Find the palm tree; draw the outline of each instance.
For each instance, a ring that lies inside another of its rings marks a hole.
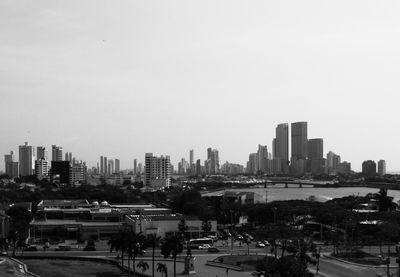
[[[108,241],[108,245],[110,245],[110,252],[111,254],[114,250],[117,252],[121,251],[121,261],[122,269],[124,266],[124,253],[125,253],[127,249],[126,247],[125,240],[124,242],[126,232],[120,231],[119,233],[115,235]],[[129,268],[128,270],[128,275],[129,273]]]
[[[136,267],[141,269],[142,271],[143,274],[148,268],[149,270],[149,266],[148,263],[144,261],[140,261],[137,265]]]
[[[207,237],[212,228],[211,221],[205,220],[202,223],[202,227],[201,227],[203,232],[205,235],[205,237]]]
[[[171,236],[173,237],[168,237],[164,242],[161,247],[161,253],[164,257],[165,258],[172,256],[172,257],[174,261],[174,277],[176,277],[176,258],[178,254],[182,253],[183,249],[183,241],[182,237],[178,236]]]
[[[152,277],[154,277],[155,269],[155,248],[158,244],[161,238],[155,234],[152,234],[148,235],[148,245],[151,245],[152,249]]]
[[[132,259],[133,265],[133,277],[135,277],[135,261],[137,256],[143,254],[145,247],[145,239],[141,232],[137,234],[131,230],[129,230],[126,235],[125,240],[127,247],[127,253],[129,258],[128,261],[128,267],[130,268],[129,262],[131,258]],[[129,271],[128,269],[128,273],[129,275]]]
[[[163,274],[165,274],[165,277],[167,277],[167,268],[166,264],[158,263],[157,266],[157,272],[160,272],[163,277]]]

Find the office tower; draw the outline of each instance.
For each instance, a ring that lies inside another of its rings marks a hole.
[[[194,149],[190,150],[190,162],[189,160],[190,164],[190,168],[191,168],[194,162],[194,150],[192,150]]]
[[[34,170],[35,162],[34,164],[35,158],[35,149],[26,142],[25,143],[25,144],[19,146],[19,172],[21,176],[25,176],[32,175],[34,174]]]
[[[189,165],[185,159],[183,158],[182,157],[181,162],[178,163],[178,174],[187,174],[188,172]]]
[[[138,167],[137,170],[138,168],[138,173],[141,173],[139,174],[143,173],[143,164],[142,163],[138,163]]]
[[[259,161],[257,153],[251,153],[249,156],[249,160],[247,164],[247,173],[252,174],[257,174],[259,166],[258,163]]]
[[[208,148],[207,151],[207,159],[210,161],[208,167],[209,165],[209,174],[215,174],[219,173],[219,154],[218,150],[210,148]]]
[[[304,175],[306,170],[307,148],[308,139],[307,138],[307,122],[296,122],[291,124],[291,166],[292,174],[299,176]]]
[[[79,162],[75,162],[70,168],[70,176],[69,183],[72,184],[82,183],[86,182],[87,172],[87,168],[85,163],[81,161]]]
[[[73,162],[74,159],[72,157],[72,152],[66,152],[65,155],[65,161]]]
[[[99,173],[100,175],[104,174],[104,161],[103,156],[100,156],[100,171]]]
[[[137,171],[137,159],[134,159],[134,164],[133,173],[135,174],[139,173]]]
[[[168,187],[170,184],[170,174],[171,169],[170,158],[169,156],[165,156],[157,157],[150,153],[145,153],[145,187],[158,188]]]
[[[256,171],[264,174],[265,173],[269,173],[268,170],[269,169],[268,162],[269,158],[267,146],[258,145],[257,159],[258,159]]]
[[[386,164],[385,160],[379,160],[378,163],[378,172],[379,176],[384,176],[386,173]]]
[[[275,173],[289,173],[289,128],[287,123],[283,123],[276,126],[276,138],[274,139],[273,146],[273,158],[275,166],[273,167],[280,169],[279,171],[275,171]]]
[[[377,172],[376,171],[376,165],[375,161],[369,160],[362,162],[362,173],[366,176],[375,176]]]
[[[71,169],[70,162],[68,161],[52,161],[51,163],[50,178],[51,182],[62,184],[70,184],[70,179]]]
[[[199,158],[196,162],[196,175],[200,175],[202,174],[201,165],[201,161]]]
[[[110,174],[110,175],[114,173],[115,173],[114,166],[114,160],[110,159],[108,162],[108,174]]]
[[[308,145],[307,149],[308,153],[307,168],[307,172],[309,172],[316,175],[317,174],[322,174],[323,172],[325,162],[323,156],[323,139],[321,138],[316,138],[314,139],[309,139],[308,141]]]
[[[63,157],[62,153],[63,153],[62,147],[61,146],[53,145],[52,146],[52,161],[62,161]]]
[[[38,180],[47,179],[49,175],[49,163],[47,160],[43,159],[37,159],[35,162],[35,174]]]
[[[15,156],[13,151],[10,151],[10,154],[8,154],[4,155],[5,167],[5,174],[9,176],[11,178],[18,177],[19,175],[19,163],[15,161]]]
[[[107,157],[103,157],[103,162],[104,168],[103,168],[104,170],[103,174],[106,175],[108,175],[109,174],[108,169],[108,164]]]
[[[120,173],[120,160],[119,159],[115,159],[114,164],[115,164],[115,168],[114,172],[116,173]]]
[[[327,154],[326,163],[326,173],[330,175],[336,175],[338,172],[338,167],[341,161],[341,157],[338,155],[337,155],[331,151],[330,150]]]
[[[36,159],[39,160],[48,160],[48,149],[47,151],[46,147],[42,146],[38,146],[37,148]]]

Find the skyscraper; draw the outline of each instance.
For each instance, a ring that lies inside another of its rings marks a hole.
[[[49,174],[49,163],[47,160],[43,159],[37,159],[35,162],[35,174],[38,180],[40,180],[48,178]]]
[[[25,144],[19,146],[19,172],[21,176],[25,176],[32,175],[34,174],[35,158],[35,149],[26,142],[25,143]]]
[[[133,173],[135,174],[139,173],[137,171],[137,159],[134,159],[134,164]]]
[[[338,168],[341,161],[341,157],[331,151],[330,150],[327,154],[326,163],[326,170],[327,174],[332,175],[334,175],[338,173]]]
[[[306,170],[307,148],[308,139],[307,138],[307,122],[296,122],[291,124],[291,164],[292,174],[297,175],[303,175]]]
[[[15,161],[15,156],[13,151],[10,151],[10,154],[8,154],[4,155],[5,167],[5,173],[11,178],[18,177],[19,175],[19,163]]]
[[[386,164],[385,160],[379,160],[378,163],[378,172],[379,176],[384,176],[386,173]]]
[[[99,173],[100,175],[104,174],[104,161],[103,156],[100,156],[100,171]]]
[[[308,153],[307,167],[307,171],[313,174],[322,174],[323,172],[324,164],[325,164],[323,156],[323,139],[321,138],[314,138],[316,139],[312,139],[308,140],[308,145],[307,149]]]
[[[53,145],[52,146],[52,161],[62,161],[63,159],[63,151],[61,146]]]
[[[168,187],[170,184],[170,174],[171,169],[170,158],[169,156],[165,156],[157,157],[150,153],[145,153],[145,187],[157,188]]]
[[[208,148],[207,151],[207,158],[209,161],[209,165],[208,163],[209,170],[207,173],[211,174],[215,174],[219,173],[219,167],[220,169],[219,160],[219,154],[218,150],[210,148]]]
[[[117,173],[120,173],[120,160],[119,159],[115,159],[115,171],[113,172]]]
[[[287,123],[281,123],[283,124],[279,124],[276,128],[276,137],[273,143],[273,157],[275,166],[273,167],[279,167],[280,171],[275,173],[288,173],[289,171],[288,163],[289,159],[289,128]]]
[[[114,173],[115,172],[114,167],[114,161],[115,160],[112,159],[108,160],[108,174],[110,174],[110,175]]]
[[[103,166],[104,171],[103,173],[104,175],[108,175],[109,174],[108,170],[108,166],[107,157],[103,157],[103,162],[104,168]]]
[[[258,159],[256,171],[258,172],[265,173],[269,173],[268,170],[269,170],[268,165],[268,151],[267,146],[259,145],[258,146],[257,159]]]
[[[369,160],[362,162],[362,173],[366,176],[375,176],[377,172],[376,171],[376,165],[375,161]]]
[[[42,146],[38,146],[37,148],[36,159],[39,160],[48,160],[48,149],[47,151],[46,147]]]
[[[194,161],[194,150],[192,150],[194,149],[190,150],[190,161],[189,159],[190,164],[190,168],[192,168]]]

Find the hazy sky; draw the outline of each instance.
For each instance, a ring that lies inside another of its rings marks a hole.
[[[331,150],[352,163],[354,169],[359,170],[364,159],[386,159],[388,170],[400,170],[398,143],[400,134],[399,116],[400,62],[400,1],[231,1],[149,1],[83,1],[39,1],[1,0],[0,5],[0,114],[1,121],[0,156],[28,141],[35,146],[56,144],[94,166],[100,155],[121,159],[121,168],[132,168],[132,158],[143,160],[145,152],[170,155],[175,165],[182,156],[188,159],[190,149],[194,149],[196,158],[205,159],[207,147],[218,148],[221,162],[246,163],[249,152],[255,152],[258,144],[267,144],[270,150],[276,124],[285,122],[308,121],[309,138],[324,137],[324,152]],[[1,157],[0,167],[4,170],[4,161]]]

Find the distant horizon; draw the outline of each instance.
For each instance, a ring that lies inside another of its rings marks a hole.
[[[0,168],[5,169],[3,156],[28,140],[33,146],[57,144],[91,165],[95,165],[101,155],[121,159],[121,168],[130,167],[135,157],[143,161],[146,152],[171,156],[174,166],[183,156],[188,161],[190,149],[194,149],[196,159],[205,160],[208,146],[219,150],[221,164],[226,161],[245,165],[249,154],[256,152],[258,144],[267,145],[271,153],[276,124],[308,121],[308,138],[324,138],[324,155],[330,150],[341,156],[342,160],[351,162],[353,170],[360,171],[362,161],[385,159],[388,169],[400,169],[400,159],[396,150],[400,135],[398,109],[400,85],[398,81],[400,57],[400,22],[398,2],[378,2],[370,0],[338,1],[257,1],[246,2],[234,0],[172,1],[136,1],[122,0],[117,3],[101,0],[91,1],[14,0],[0,2],[0,79],[2,131],[0,135]]]

